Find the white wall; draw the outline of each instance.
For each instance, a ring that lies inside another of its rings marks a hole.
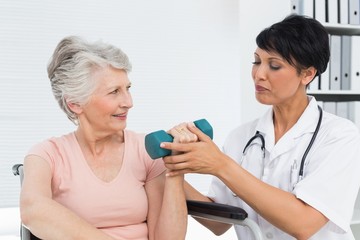
[[[48,137],[71,131],[75,128],[59,109],[51,93],[46,75],[46,64],[54,48],[60,39],[67,35],[79,35],[91,40],[103,39],[120,47],[128,54],[133,64],[133,71],[130,75],[133,85],[132,91],[135,106],[130,113],[128,128],[141,132],[148,132],[160,129],[167,129],[179,122],[207,118],[214,128],[215,142],[221,146],[227,134],[235,127],[242,123],[258,117],[265,108],[256,102],[250,73],[255,47],[255,37],[260,30],[272,23],[281,19],[290,12],[290,0],[256,1],[236,0],[191,0],[173,1],[161,0],[145,1],[109,0],[105,2],[98,0],[65,0],[61,1],[21,0],[1,0],[0,5],[0,162],[0,206],[16,206],[19,189],[18,180],[12,176],[10,170],[12,165],[21,161],[29,147],[36,142]],[[202,175],[190,175],[187,177],[199,190],[206,191],[211,177]]]
[[[102,39],[123,49],[129,56],[133,64],[133,72],[129,75],[133,84],[132,91],[135,105],[129,115],[128,128],[140,132],[148,132],[160,129],[167,129],[180,122],[206,118],[214,127],[215,142],[221,145],[227,133],[241,121],[239,54],[239,43],[238,0],[183,0],[179,1],[157,0],[136,0],[132,1],[120,0],[59,0],[0,0],[0,170],[0,207],[18,205],[19,181],[11,173],[11,166],[22,161],[25,154],[31,145],[43,139],[71,131],[75,128],[59,109],[52,95],[46,73],[46,64],[56,45],[66,35],[79,35],[91,40]],[[206,190],[209,179],[207,176],[190,176],[189,180],[197,187]]]
[[[239,7],[240,51],[240,63],[239,67],[241,80],[240,79],[241,87],[240,91],[241,103],[241,121],[244,123],[260,116],[268,107],[260,104],[256,101],[254,93],[254,87],[251,75],[252,62],[254,61],[254,54],[256,47],[255,38],[260,31],[274,23],[283,19],[286,15],[290,14],[290,0],[273,0],[269,1],[263,0],[255,0],[251,1],[243,0],[239,0]]]

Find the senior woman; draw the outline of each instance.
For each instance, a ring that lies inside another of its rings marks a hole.
[[[146,152],[144,146],[144,135],[126,129],[127,117],[133,104],[130,92],[131,83],[128,77],[131,66],[127,55],[115,46],[101,42],[89,43],[78,37],[72,36],[63,39],[57,46],[48,65],[48,73],[53,93],[60,107],[77,127],[75,131],[56,137],[52,137],[33,146],[24,159],[24,178],[21,193],[20,208],[22,221],[34,235],[42,239],[94,239],[98,240],[123,239],[149,240],[170,239],[185,239],[187,215],[183,186],[184,182],[183,176],[165,177],[166,169],[162,161],[153,161]]]

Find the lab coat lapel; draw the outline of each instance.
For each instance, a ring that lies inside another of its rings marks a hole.
[[[310,97],[310,101],[309,104],[302,115],[294,126],[275,144],[274,127],[272,115],[272,109],[269,109],[259,121],[257,126],[257,130],[261,132],[265,139],[265,146],[267,154],[270,154],[269,158],[269,162],[270,162],[278,157],[294,148],[296,145],[295,143],[296,139],[307,133],[313,133],[317,124],[319,113],[318,115],[317,103],[314,97]]]

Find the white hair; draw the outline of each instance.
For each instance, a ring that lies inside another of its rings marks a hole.
[[[127,72],[131,71],[132,66],[126,54],[120,49],[112,45],[100,41],[92,43],[88,43],[81,38],[76,36],[70,36],[61,40],[57,46],[49,62],[47,69],[53,93],[60,107],[66,114],[69,119],[76,125],[78,125],[77,116],[74,112],[72,112],[67,103],[73,103],[83,105],[88,102],[96,87],[96,83],[92,77],[92,72],[97,68],[102,68],[110,66],[115,68],[124,70]]]

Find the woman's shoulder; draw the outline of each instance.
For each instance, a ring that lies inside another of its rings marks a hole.
[[[144,168],[147,174],[146,179],[151,179],[157,176],[163,172],[165,168],[163,161],[158,161],[151,159],[149,155],[146,151],[145,144],[145,139],[146,133],[140,133],[130,130],[125,130],[124,132],[126,145],[126,156],[134,160],[132,162],[133,167]]]
[[[338,138],[342,136],[345,137],[351,137],[360,138],[360,131],[359,127],[355,123],[348,119],[341,117],[338,116],[331,113],[327,112],[324,111],[324,113],[320,131],[327,133],[327,136],[332,136]]]
[[[145,150],[145,133],[139,133],[132,130],[124,130],[125,144],[127,150],[129,153],[129,149],[132,153],[132,154],[136,154],[141,158],[143,158],[147,156],[147,154]]]
[[[124,130],[125,141],[131,142],[132,144],[136,144],[136,145],[140,144],[140,145],[144,144],[144,139],[146,134],[145,133],[141,133],[131,130],[126,130],[128,129]]]
[[[334,114],[324,111],[323,119],[322,122],[322,126],[329,128],[338,129],[338,130],[347,129],[354,131],[355,129],[355,132],[359,131],[359,129],[354,122],[346,118],[338,116]]]
[[[61,136],[56,136],[50,137],[41,141],[36,143],[31,147],[29,152],[42,150],[43,151],[49,151],[52,149],[66,148],[70,146],[73,146],[73,144],[76,140],[76,138],[73,131],[72,133],[65,134]]]
[[[74,132],[70,132],[63,135],[57,136],[53,136],[43,140],[40,144],[43,143],[62,143],[76,140],[75,134]]]

